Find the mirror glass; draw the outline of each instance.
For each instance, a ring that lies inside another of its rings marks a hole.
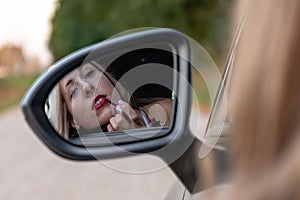
[[[77,68],[63,77],[50,93],[45,104],[45,112],[50,122],[57,132],[64,138],[70,141],[76,141],[78,138],[103,135],[116,136],[124,133],[133,136],[138,136],[139,132],[134,130],[147,129],[163,129],[168,130],[172,125],[174,112],[175,86],[177,56],[169,51],[157,48],[138,48],[104,55],[99,52],[94,52],[92,56],[80,63]]]

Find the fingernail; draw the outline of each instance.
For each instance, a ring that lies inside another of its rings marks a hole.
[[[120,103],[120,105],[124,103],[124,101],[120,99],[118,102],[119,105]]]
[[[122,108],[118,105],[119,106],[115,106],[117,107],[115,108],[117,113],[120,113],[118,114],[122,113]]]

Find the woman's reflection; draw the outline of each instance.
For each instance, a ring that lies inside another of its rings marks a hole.
[[[94,62],[87,63],[70,73],[61,80],[59,84],[59,91],[66,106],[67,110],[67,120],[70,125],[78,131],[81,129],[86,131],[101,127],[102,131],[107,132],[122,130],[133,129],[142,127],[165,126],[170,124],[172,109],[172,98],[140,98],[130,97],[128,91],[114,79],[111,75],[104,71],[100,65]]]

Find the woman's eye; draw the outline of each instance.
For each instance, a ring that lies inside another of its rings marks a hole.
[[[70,95],[72,99],[77,93],[78,92],[78,88],[77,87],[71,90],[71,95]]]
[[[89,78],[93,75],[95,71],[94,70],[90,70],[85,74],[84,78],[86,79]]]

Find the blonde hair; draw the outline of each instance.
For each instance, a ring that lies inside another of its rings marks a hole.
[[[230,112],[232,113],[235,125],[234,134],[232,134],[234,158],[233,186],[228,199],[256,200],[269,199],[300,199],[300,158],[299,154],[300,149],[300,75],[299,53],[300,49],[300,0],[281,1],[267,0],[250,0],[247,7],[248,15],[246,19],[234,67],[230,103]]]

